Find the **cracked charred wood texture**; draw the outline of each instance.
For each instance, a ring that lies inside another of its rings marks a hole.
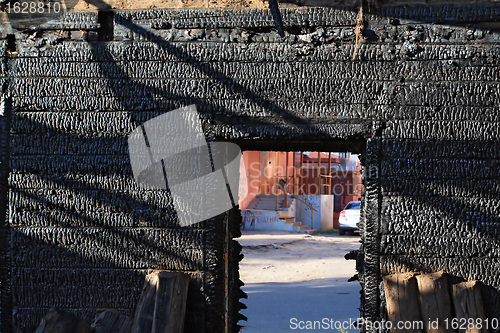
[[[92,328],[94,329],[94,333],[106,333],[110,332],[123,333],[129,333],[132,325],[132,319],[129,317],[114,311],[105,311],[98,314],[95,318],[92,324]]]
[[[96,308],[109,308],[130,316],[138,300],[144,278],[153,268],[181,271],[190,275],[185,332],[218,332],[238,330],[241,291],[237,268],[241,256],[238,242],[226,238],[225,220],[233,237],[238,237],[240,217],[236,210],[188,228],[179,227],[170,195],[140,188],[134,182],[128,156],[127,135],[138,125],[161,114],[188,104],[196,104],[209,140],[231,140],[246,149],[348,150],[363,153],[365,191],[361,225],[362,243],[357,260],[358,277],[362,285],[361,310],[363,317],[374,321],[386,315],[382,275],[410,271],[424,273],[445,270],[452,280],[480,280],[487,318],[497,318],[500,310],[500,183],[500,127],[499,50],[500,36],[491,23],[500,20],[499,3],[454,5],[383,6],[364,10],[363,41],[353,62],[357,8],[323,8],[281,9],[285,37],[276,34],[270,10],[229,10],[225,12],[205,10],[158,10],[114,11],[113,29],[99,29],[102,19],[112,15],[72,13],[38,31],[15,31],[16,44],[0,30],[2,102],[0,149],[0,215],[6,218],[1,229],[1,332],[26,332],[34,329],[52,305],[87,319],[94,318]]]

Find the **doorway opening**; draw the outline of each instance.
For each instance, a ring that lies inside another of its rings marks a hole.
[[[249,297],[245,302],[247,309],[242,312],[249,320],[240,322],[245,333],[262,332],[293,332],[299,330],[329,330],[335,332],[358,332],[357,323],[359,315],[360,285],[354,282],[356,274],[354,261],[347,261],[344,257],[347,253],[358,250],[360,241],[356,227],[359,220],[363,189],[361,163],[358,154],[348,152],[318,151],[261,151],[246,150],[243,154],[240,170],[239,205],[242,218],[242,237],[238,240],[242,246],[244,257],[240,264],[240,278],[245,284],[243,289]]]

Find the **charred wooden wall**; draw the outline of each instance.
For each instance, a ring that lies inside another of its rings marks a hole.
[[[179,228],[169,195],[139,189],[132,178],[126,136],[141,123],[170,110],[195,103],[200,111],[208,138],[237,142],[245,149],[324,149],[363,152],[366,188],[362,226],[362,245],[358,263],[363,290],[361,311],[367,319],[383,318],[381,274],[403,270],[431,271],[443,269],[457,278],[482,280],[490,318],[500,311],[499,224],[500,220],[499,63],[499,36],[491,22],[500,19],[500,4],[395,7],[365,10],[362,42],[353,61],[357,9],[316,8],[283,10],[283,18],[287,33],[283,39],[275,33],[272,18],[267,10],[156,10],[72,14],[57,23],[46,23],[41,30],[14,31],[2,41],[2,86],[0,204],[6,218],[1,231],[1,332],[32,330],[49,307],[56,306],[90,318],[98,308],[112,308],[130,314],[138,298],[146,271],[157,268],[183,270],[192,275],[187,324],[188,332],[222,332],[225,325],[225,215],[189,228]],[[237,273],[239,246],[231,240],[229,262],[229,327],[236,331],[241,292]],[[231,217],[230,236],[238,236],[238,217]]]

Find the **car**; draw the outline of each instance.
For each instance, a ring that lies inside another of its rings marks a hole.
[[[340,213],[339,220],[339,235],[345,235],[346,231],[350,232],[359,231],[358,227],[358,223],[360,219],[360,213],[361,201],[350,201]]]

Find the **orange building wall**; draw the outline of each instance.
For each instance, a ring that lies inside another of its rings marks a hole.
[[[240,195],[239,206],[242,209],[246,208],[259,192],[260,176],[260,167],[261,169],[260,156],[261,152],[255,151],[245,151],[242,156],[240,167],[240,178],[239,191]]]
[[[240,171],[240,208],[246,208],[258,193],[269,194],[277,193],[282,194],[276,187],[276,170],[278,170],[278,179],[286,179],[286,157],[288,153],[288,193],[293,193],[294,189],[297,194],[299,194],[300,174],[302,174],[302,194],[319,194],[317,182],[317,161],[318,153],[312,152],[308,156],[316,160],[311,163],[304,163],[302,171],[297,168],[294,188],[293,183],[293,169],[294,163],[299,167],[299,159],[298,154],[295,160],[293,152],[244,151]],[[360,164],[358,165],[355,172],[349,171],[341,171],[337,174],[332,172],[333,179],[331,179],[332,191],[337,194],[342,194],[341,206],[336,208],[336,212],[342,209],[349,201],[360,200],[362,191],[361,184]],[[321,154],[322,162],[322,174],[326,174],[328,167],[328,154]],[[322,185],[328,185],[328,178],[322,177]],[[322,186],[323,194],[328,194],[328,186]],[[339,163],[339,158],[332,157],[332,164]],[[337,217],[338,213],[334,215],[334,224]]]

